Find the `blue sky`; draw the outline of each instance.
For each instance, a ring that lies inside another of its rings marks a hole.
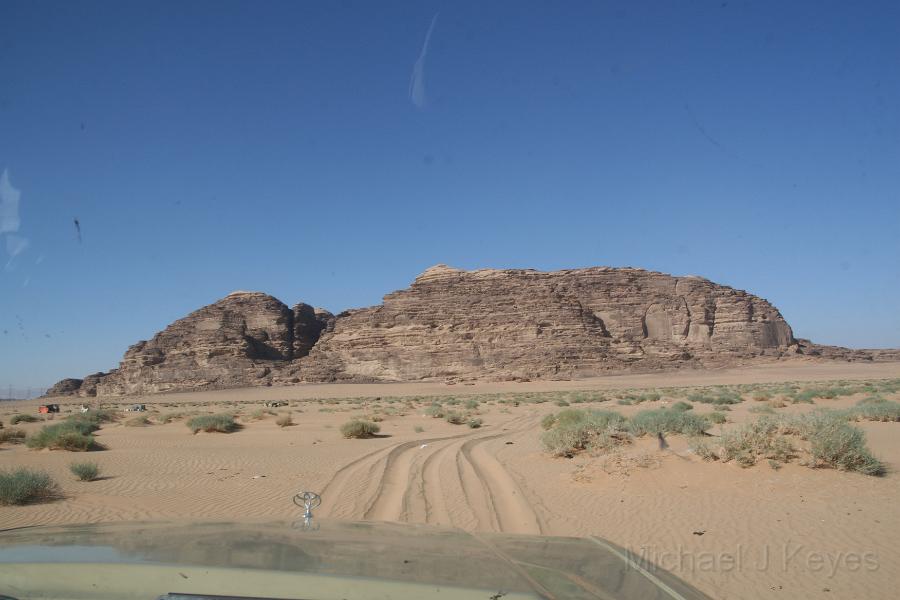
[[[115,367],[127,346],[236,288],[267,291],[290,305],[300,300],[335,310],[376,304],[429,266],[562,268],[598,265],[635,266],[681,275],[696,274],[761,295],[779,307],[798,335],[820,342],[861,347],[900,347],[900,35],[900,6],[893,2],[728,2],[475,2],[57,3],[5,1],[0,7],[0,197],[0,388],[49,385],[58,379]]]

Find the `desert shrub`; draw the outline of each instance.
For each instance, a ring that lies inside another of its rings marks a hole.
[[[475,429],[481,427],[483,423],[483,420],[479,418],[470,418],[467,423],[469,428]]]
[[[559,399],[561,400],[557,400],[555,404],[560,407],[566,407],[571,406],[569,402],[563,399]]]
[[[748,412],[755,414],[775,414],[774,410],[771,406],[767,405],[757,405],[749,408]]]
[[[340,430],[344,438],[365,438],[370,437],[376,434],[380,431],[380,426],[373,422],[357,419],[355,419],[341,425]]]
[[[27,423],[36,422],[40,420],[39,418],[29,414],[14,414],[10,419],[10,424],[14,425],[20,423],[25,422]]]
[[[251,411],[250,418],[251,418],[255,420],[260,420],[264,419],[266,415],[266,411],[263,409],[257,409],[252,412]]]
[[[767,401],[771,399],[771,395],[767,392],[763,391],[759,391],[753,394],[752,399],[759,402]]]
[[[20,468],[10,471],[0,471],[0,505],[20,505],[51,498],[57,494],[58,486],[47,473],[24,468]]]
[[[275,422],[278,426],[283,428],[294,425],[294,423],[291,414],[285,414],[278,417]]]
[[[883,464],[874,457],[866,446],[864,431],[847,423],[840,415],[822,411],[805,415],[797,420],[796,424],[801,437],[809,442],[813,467],[826,466],[843,470],[878,476],[885,474],[886,470]]]
[[[588,411],[569,409],[560,412],[551,426],[542,436],[541,440],[546,450],[556,456],[571,456],[580,451],[591,449],[603,449],[618,444],[627,443],[628,437],[625,428],[626,420],[620,414],[610,411],[596,410]]]
[[[444,418],[445,414],[444,407],[440,404],[434,403],[425,409],[425,415],[430,416],[434,418]]]
[[[472,399],[471,399],[466,401],[464,405],[466,409],[470,410],[474,410],[478,408],[479,404],[478,400]]]
[[[654,392],[649,392],[641,395],[638,399],[639,402],[651,401],[657,401],[661,399],[661,394]]]
[[[147,416],[143,415],[139,415],[125,421],[124,425],[128,427],[141,427],[151,425],[151,421]]]
[[[717,411],[713,411],[704,415],[711,423],[718,424],[724,424],[727,420],[726,415],[722,412]]]
[[[722,434],[720,440],[722,449],[720,458],[725,462],[733,460],[742,466],[753,466],[759,458],[765,458],[785,462],[793,456],[794,450],[789,440],[781,434],[781,429],[778,420],[770,418],[762,418]]]
[[[889,422],[887,421],[900,421],[900,403],[876,397],[869,397],[858,402],[856,407],[848,411],[848,418],[855,420],[861,419],[864,420]]]
[[[0,431],[0,443],[5,443],[18,444],[24,442],[26,435],[24,431],[17,429],[4,429]]]
[[[69,465],[69,469],[80,481],[94,481],[99,475],[100,469],[96,462],[74,462]]]
[[[541,425],[544,430],[547,430],[553,427],[557,421],[556,414],[551,413],[544,416],[541,422]]]
[[[636,436],[642,436],[647,434],[670,433],[678,433],[688,435],[701,435],[709,426],[709,422],[702,416],[683,411],[668,409],[651,409],[639,412],[630,419],[629,430]]]
[[[421,433],[425,431],[423,427],[421,426],[416,426],[415,425],[414,430],[417,433]]]
[[[186,424],[191,430],[195,434],[200,431],[209,432],[218,432],[229,433],[237,430],[238,426],[234,419],[233,415],[229,413],[218,413],[220,414],[202,415],[196,416],[189,419]]]
[[[446,412],[445,419],[449,424],[463,424],[466,420],[465,416],[458,412],[454,411]]]
[[[66,420],[62,422],[44,426],[40,431],[27,438],[26,445],[30,448],[60,449],[70,451],[86,451],[100,448],[91,434],[99,428],[97,424],[84,420]]]
[[[683,401],[679,401],[674,403],[671,407],[672,410],[681,411],[686,411],[693,410],[693,405],[687,402]]]
[[[708,439],[700,436],[693,436],[688,441],[690,449],[698,456],[704,460],[715,461],[720,459],[716,452],[712,448]]]

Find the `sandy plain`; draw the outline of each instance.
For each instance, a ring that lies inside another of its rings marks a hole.
[[[672,403],[672,397],[632,406],[617,405],[616,396],[633,389],[769,383],[900,378],[900,364],[792,363],[713,371],[632,375],[563,382],[447,384],[437,383],[307,385],[169,394],[103,401],[104,407],[120,409],[135,401],[147,404],[152,421],[171,411],[236,412],[243,429],[231,434],[191,434],[183,419],[138,428],[109,422],[96,435],[106,450],[84,454],[29,449],[22,445],[0,445],[0,468],[24,466],[46,470],[61,484],[62,498],[53,502],[0,508],[0,529],[47,524],[185,519],[249,520],[298,518],[291,496],[301,490],[318,491],[324,499],[317,516],[334,519],[416,522],[474,530],[569,536],[597,535],[627,548],[648,564],[663,567],[715,598],[895,598],[900,580],[900,504],[900,423],[858,422],[874,455],[887,465],[887,476],[874,477],[789,463],[776,470],[763,463],[746,469],[732,463],[703,461],[691,452],[683,436],[669,436],[669,449],[660,450],[656,439],[639,438],[624,450],[598,456],[552,457],[541,447],[541,418],[559,410],[556,399],[603,391],[609,399],[582,403],[572,408],[607,408],[626,415]],[[423,414],[435,396],[480,400],[475,412],[484,425],[474,430]],[[379,415],[382,437],[344,440],[338,428],[351,417]],[[786,405],[778,414],[853,406],[863,395]],[[101,465],[101,480],[78,482],[68,471],[69,462],[87,458]],[[711,428],[712,436],[754,418],[752,399],[730,407],[728,423]],[[273,411],[292,414],[295,426],[278,427],[275,414],[254,418],[252,413],[273,399],[290,403]],[[35,413],[39,400],[0,403],[0,418],[8,427],[11,414]],[[59,399],[64,414],[76,411],[82,399]],[[31,434],[46,422],[17,425]],[[696,413],[709,412],[713,407],[697,404]],[[532,401],[543,393],[551,401]]]

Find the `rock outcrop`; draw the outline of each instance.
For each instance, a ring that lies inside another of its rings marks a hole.
[[[47,395],[113,395],[291,383],[305,381],[518,380],[542,378],[572,378],[612,372],[726,365],[796,356],[810,356],[833,360],[900,359],[896,350],[877,353],[822,346],[794,338],[792,330],[775,307],[760,297],[694,276],[680,277],[637,269],[601,267],[550,272],[487,269],[468,272],[438,264],[421,274],[409,288],[386,295],[381,305],[333,314],[300,302],[291,309],[274,297],[258,292],[236,292],[173,323],[150,340],[131,346],[117,370],[59,382]]]
[[[678,277],[637,269],[593,268],[547,272],[528,270],[493,270],[463,271],[438,264],[420,275],[410,288],[385,296],[383,305],[339,314],[331,331],[325,335],[301,363],[304,380],[318,380],[519,379],[568,378],[624,369],[659,369],[681,364],[708,365],[761,355],[779,356],[795,343],[791,329],[776,308],[761,298],[696,277]]]
[[[198,310],[172,324],[149,341],[142,341],[129,348],[117,372],[107,377],[97,386],[99,396],[197,389],[250,386],[270,383],[272,371],[299,357],[306,356],[331,317],[330,313],[299,303],[293,310],[271,296],[257,292],[235,292],[221,300]]]

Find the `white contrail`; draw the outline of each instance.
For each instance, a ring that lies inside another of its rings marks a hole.
[[[421,52],[413,67],[409,88],[409,95],[410,99],[415,106],[420,109],[424,108],[426,101],[426,97],[424,79],[424,67],[431,36],[433,32],[438,16],[437,12],[433,18],[427,32]]]
[[[8,170],[6,168],[0,176],[0,233],[12,233],[17,232],[20,226],[19,207],[20,191],[14,188],[10,182],[9,177]]]

